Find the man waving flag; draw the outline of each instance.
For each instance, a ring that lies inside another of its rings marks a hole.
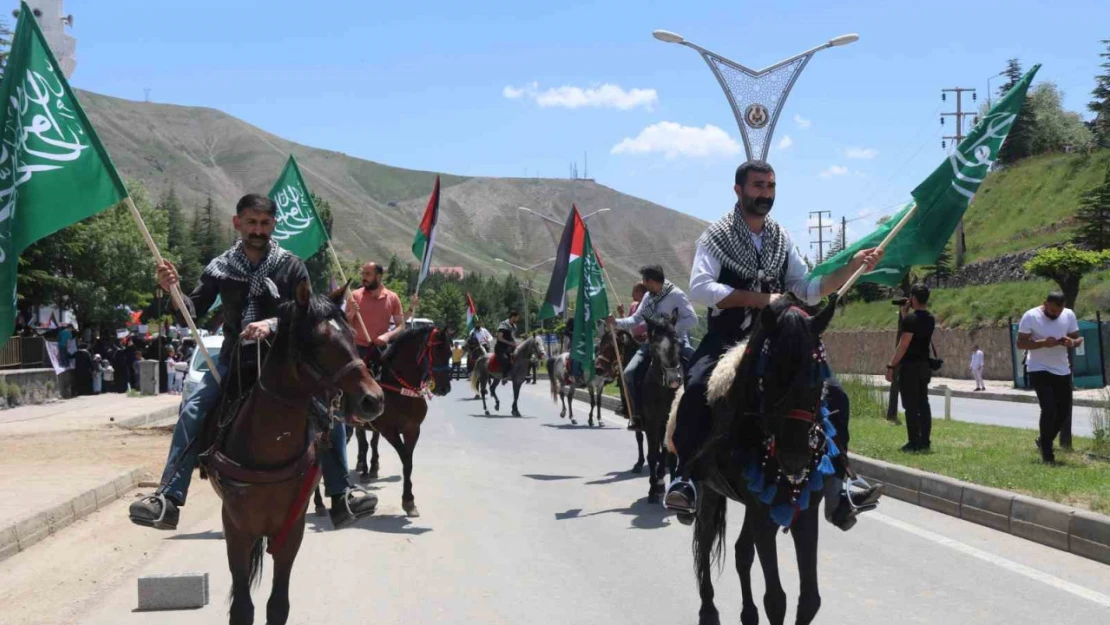
[[[432,193],[413,243],[412,248],[414,255],[422,263],[415,290],[419,291],[419,287],[426,277],[430,269],[438,221],[440,189],[440,178],[437,174]]]
[[[1027,90],[1040,65],[1036,65],[983,117],[956,149],[933,173],[912,192],[913,200],[877,230],[815,268],[811,275],[820,276],[831,274],[849,263],[857,252],[877,246],[893,232],[893,237],[886,247],[884,256],[878,266],[860,277],[860,281],[895,286],[899,284],[911,267],[934,264],[962,218],[977,190],[993,164],[1024,103]]]

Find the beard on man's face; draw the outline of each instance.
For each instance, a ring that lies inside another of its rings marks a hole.
[[[760,197],[758,198],[745,195],[742,198],[742,204],[745,210],[759,216],[765,216],[771,211],[774,201],[774,197]]]
[[[372,291],[377,289],[380,284],[380,279],[375,278],[368,280],[363,279],[363,284],[366,289]]]
[[[262,249],[268,246],[270,238],[268,235],[262,234],[249,234],[244,239],[245,244],[255,249]]]

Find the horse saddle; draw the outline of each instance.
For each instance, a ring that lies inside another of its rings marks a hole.
[[[495,373],[502,374],[500,359],[495,355],[488,360],[487,370],[491,373]],[[509,368],[511,369],[515,359],[513,355],[509,355]]]

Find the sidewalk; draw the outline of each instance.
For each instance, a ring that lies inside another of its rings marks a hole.
[[[1036,394],[1031,390],[1016,389],[1010,381],[985,380],[986,391],[974,391],[975,380],[941,378],[933,377],[929,387],[930,395],[945,395],[945,387],[952,389],[952,397],[958,397],[997,401],[1006,401],[1037,404]],[[1073,405],[1091,407],[1100,405],[1102,389],[1076,389],[1073,394]],[[889,390],[889,385],[882,375],[863,375],[862,377],[879,386],[884,390]]]
[[[170,434],[167,428],[117,427],[120,423],[136,425],[164,423],[175,416],[180,396],[128,397],[120,393],[63,400],[44,405],[20,407],[0,412],[0,561],[127,493],[141,480],[155,479],[167,452]]]

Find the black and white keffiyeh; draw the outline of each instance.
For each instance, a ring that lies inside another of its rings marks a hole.
[[[258,266],[252,266],[243,249],[244,245],[242,240],[237,241],[231,248],[211,261],[205,271],[220,279],[247,283],[249,287],[247,302],[242,321],[243,326],[260,319],[262,307],[262,297],[267,294],[276,299],[280,297],[278,289],[271,276],[279,265],[290,253],[279,246],[272,238],[269,242],[267,254]]]
[[[643,313],[642,317],[646,319],[651,317],[658,313],[658,305],[674,290],[675,285],[668,280],[664,280],[663,286],[657,295],[647,294],[643,299],[641,306]]]
[[[783,275],[789,251],[785,232],[778,223],[769,218],[765,221],[762,233],[763,242],[761,251],[756,248],[751,238],[751,232],[741,214],[741,209],[738,204],[734,210],[710,226],[699,239],[698,243],[706,247],[724,266],[745,280],[769,283],[773,292],[783,287],[779,283]]]

